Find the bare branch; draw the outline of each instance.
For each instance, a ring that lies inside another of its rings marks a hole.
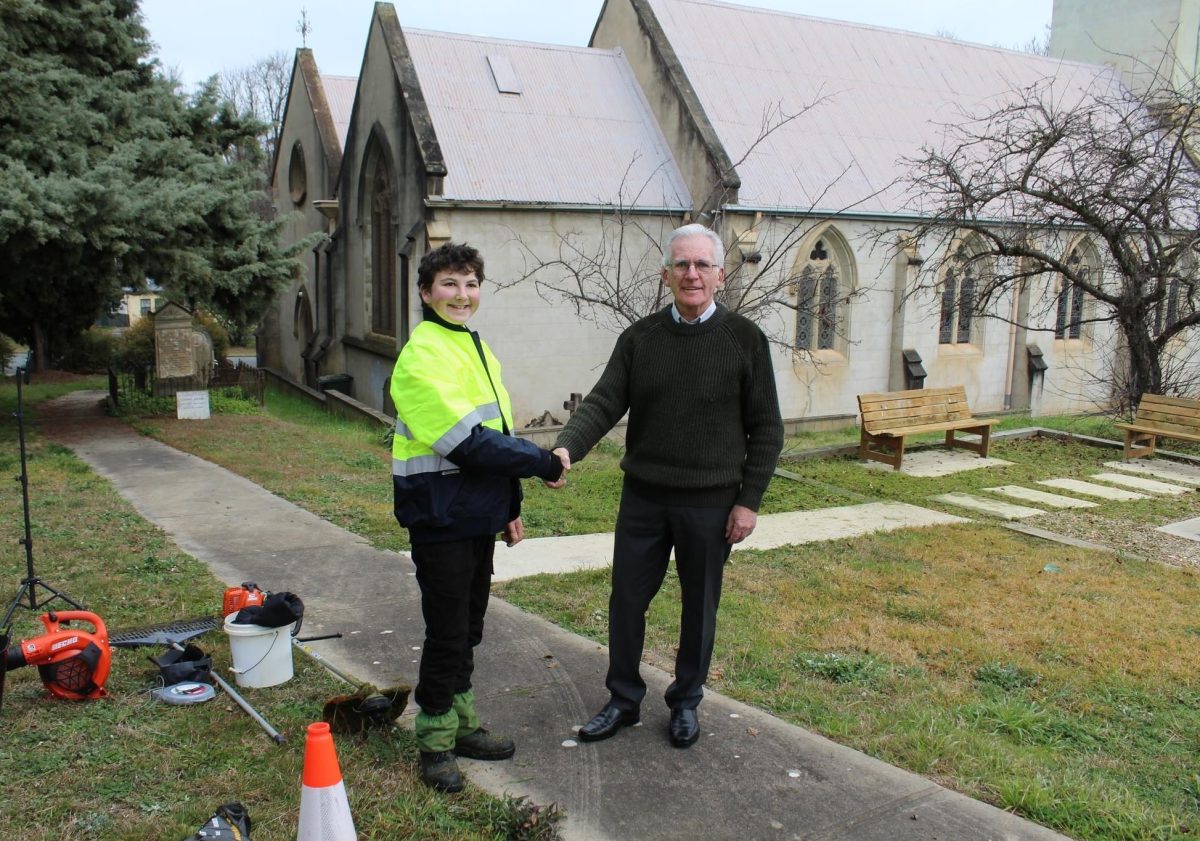
[[[1004,296],[1042,290],[1047,301],[1064,300],[1068,290],[1081,290],[1090,302],[1090,314],[1073,318],[1074,325],[1111,323],[1122,339],[1129,370],[1111,372],[1123,405],[1135,405],[1142,392],[1170,393],[1195,379],[1174,355],[1170,366],[1164,362],[1177,337],[1200,323],[1196,307],[1197,248],[1200,244],[1200,175],[1190,153],[1197,116],[1197,99],[1159,88],[1148,101],[1171,103],[1170,107],[1148,106],[1120,86],[1097,79],[1088,89],[1065,89],[1053,79],[1022,90],[992,113],[947,127],[942,149],[925,148],[910,164],[909,190],[913,208],[925,217],[910,233],[934,259],[926,261],[911,293],[921,289],[941,296],[948,267],[965,257],[951,246],[970,237],[974,250],[964,258],[980,278],[973,303],[978,316],[1008,320],[994,304]],[[1033,309],[1019,326],[1033,331],[1046,330],[1045,309]],[[1100,265],[1071,259],[1082,242],[1095,249]]]

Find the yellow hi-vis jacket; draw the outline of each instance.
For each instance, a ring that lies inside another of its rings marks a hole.
[[[426,307],[424,320],[415,328],[399,356],[391,378],[390,393],[397,412],[392,463],[395,514],[400,524],[409,529],[412,542],[441,542],[498,533],[520,513],[521,494],[518,478],[534,476],[554,480],[562,473],[560,460],[528,441],[511,436],[512,414],[510,399],[500,379],[500,363],[477,335],[464,326],[447,323]]]

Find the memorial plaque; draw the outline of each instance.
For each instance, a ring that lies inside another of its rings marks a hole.
[[[177,392],[177,419],[208,420],[210,415],[209,393],[206,389],[202,391],[183,391]]]
[[[156,364],[158,378],[189,377],[195,373],[192,346],[191,329],[190,325],[180,329],[163,329],[156,332]]]

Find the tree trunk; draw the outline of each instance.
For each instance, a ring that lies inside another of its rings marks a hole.
[[[1119,324],[1128,346],[1128,377],[1123,398],[1130,413],[1135,409],[1144,393],[1162,394],[1162,372],[1160,360],[1151,335],[1144,318],[1128,318],[1120,317]]]
[[[33,326],[33,335],[30,350],[30,357],[26,363],[27,370],[34,372],[46,370],[48,366],[48,350],[46,336],[44,331],[39,323],[35,322]]]

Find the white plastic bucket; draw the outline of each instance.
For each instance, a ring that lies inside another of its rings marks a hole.
[[[237,685],[247,687],[269,687],[288,681],[293,675],[291,631],[292,625],[274,628],[265,627],[254,624],[237,624],[232,621],[238,615],[234,613],[225,617],[224,630],[229,637],[233,671]]]

